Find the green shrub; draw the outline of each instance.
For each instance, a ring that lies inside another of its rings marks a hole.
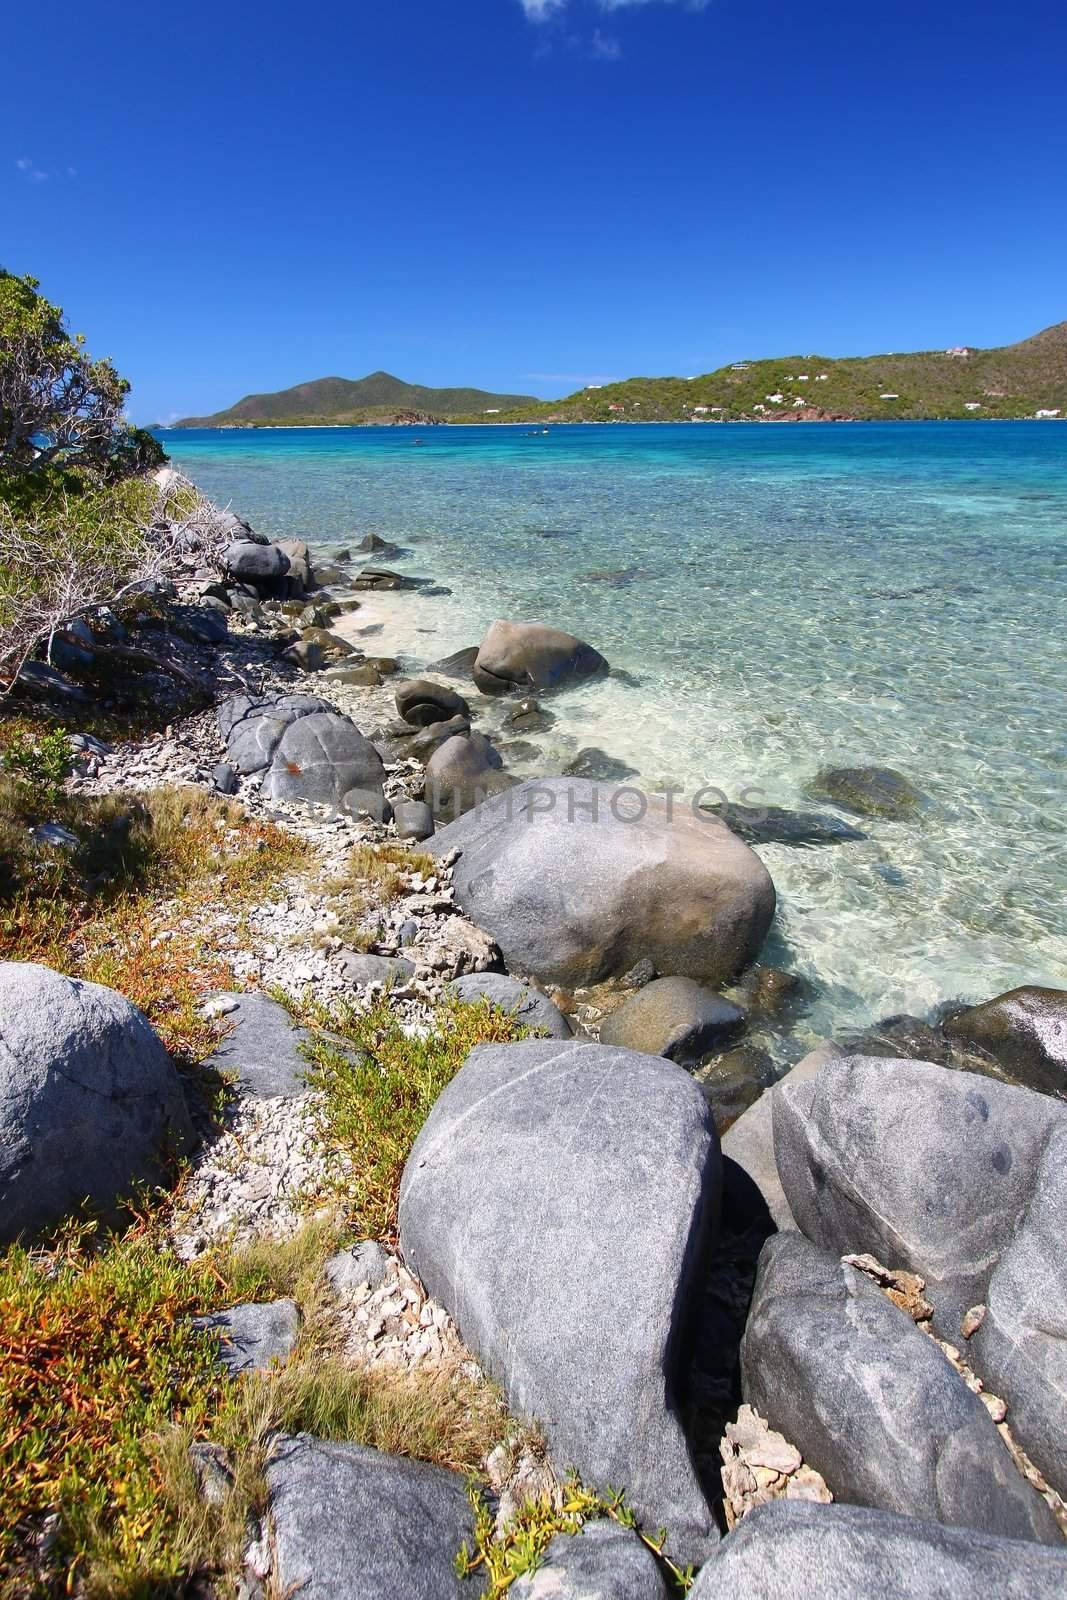
[[[45,811],[57,801],[72,765],[72,749],[68,738],[63,732],[56,730],[35,735],[16,730],[7,740],[1,760],[4,770],[30,789],[30,805]]]

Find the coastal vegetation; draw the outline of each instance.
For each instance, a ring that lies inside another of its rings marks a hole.
[[[498,394],[471,388],[431,388],[406,382],[380,370],[356,381],[330,376],[274,393],[248,395],[231,407],[210,416],[184,418],[175,427],[211,427],[247,425],[309,425],[323,421],[339,424],[392,421],[400,413],[423,419],[449,418],[468,413],[509,410],[538,404],[534,396]]]
[[[340,379],[324,379],[275,394],[255,395],[214,416],[184,419],[175,427],[369,425],[411,420],[397,413],[406,406],[433,420],[465,424],[518,423],[895,420],[1025,418],[1048,412],[1067,418],[1067,321],[1011,346],[840,358],[812,355],[738,361],[697,377],[640,377],[584,388],[560,400],[546,401],[467,390],[426,390],[377,374],[353,384]]]

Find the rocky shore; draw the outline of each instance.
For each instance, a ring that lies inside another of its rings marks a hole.
[[[226,1086],[225,1105],[208,1117],[143,1014],[112,987],[73,979],[34,960],[0,962],[0,1236],[32,1244],[90,1205],[106,1218],[141,1184],[167,1187],[166,1248],[193,1266],[217,1249],[290,1243],[336,1220],[338,1196],[362,1181],[365,1153],[341,1137],[329,1077],[367,1067],[351,1019],[384,1017],[417,1046],[474,1003],[517,1030],[467,1050],[411,1133],[388,1219],[372,1236],[347,1235],[316,1269],[314,1292],[233,1303],[196,1321],[227,1385],[285,1371],[328,1325],[331,1361],[438,1386],[443,1406],[499,1407],[500,1435],[471,1490],[462,1472],[347,1437],[280,1431],[269,1438],[261,1503],[243,1531],[243,1566],[231,1587],[202,1570],[186,1593],[421,1598],[509,1592],[534,1600],[845,1595],[1058,1596],[1067,1588],[1067,993],[1034,985],[929,1018],[886,1018],[781,1070],[805,992],[796,975],[761,958],[776,912],[761,843],[841,849],[869,817],[908,815],[924,798],[904,774],[876,767],[820,772],[810,813],[679,803],[629,787],[609,751],[582,749],[563,773],[536,770],[554,698],[612,668],[595,646],[543,621],[500,619],[469,649],[412,676],[374,617],[374,596],[434,588],[389,566],[399,553],[372,535],[325,564],[301,541],[274,541],[219,511],[132,612],[103,609],[56,632],[49,659],[23,668],[18,703],[64,716],[121,715],[94,674],[98,650],[119,648],[156,693],[159,727],[124,737],[74,733],[66,796],[127,799],[171,785],[229,798],[249,824],[280,830],[301,852],[249,906],[209,894],[148,937],[196,931],[229,975],[196,997],[215,1044],[198,1065]],[[202,1499],[225,1508],[243,1468],[217,1439],[189,1444]],[[41,852],[71,848],[59,819],[40,817]],[[51,1592],[44,1524],[23,1530]]]

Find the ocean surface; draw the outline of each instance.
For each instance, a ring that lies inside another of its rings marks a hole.
[[[824,811],[804,789],[824,765],[875,764],[899,768],[929,799],[908,822],[862,821],[868,841],[827,848],[761,847],[781,897],[777,927],[765,956],[801,970],[816,991],[797,1043],[904,1011],[924,1015],[949,998],[982,999],[1023,981],[1067,986],[1067,425],[974,423],[811,426],[568,426],[530,435],[524,428],[352,429],[168,432],[163,440],[174,461],[209,494],[272,535],[305,537],[318,551],[349,546],[371,531],[411,548],[397,569],[432,578],[452,595],[369,598],[357,622],[386,624],[375,646],[423,664],[476,641],[494,617],[551,622],[586,638],[626,673],[555,698],[556,727],[538,739],[541,771],[592,745],[630,764],[640,786],[718,787],[730,798]]]

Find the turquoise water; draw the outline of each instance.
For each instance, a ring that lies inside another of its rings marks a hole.
[[[904,1009],[922,1014],[945,998],[981,998],[1024,980],[1067,986],[1067,650],[1067,426],[969,423],[770,427],[740,426],[559,427],[546,436],[499,428],[425,430],[381,429],[169,433],[165,447],[204,490],[266,531],[337,548],[372,530],[412,548],[400,567],[452,588],[452,597],[401,596],[365,607],[357,621],[384,620],[383,644],[425,662],[476,640],[494,617],[550,621],[584,636],[639,683],[607,680],[558,699],[559,724],[542,740],[546,763],[593,744],[637,768],[642,783],[759,791],[770,803],[811,808],[803,786],[823,764],[877,763],[903,769],[931,800],[916,822],[870,822],[868,842],[825,850],[761,849],[782,897],[772,956],[788,959],[820,988],[807,1028],[814,1035]]]

